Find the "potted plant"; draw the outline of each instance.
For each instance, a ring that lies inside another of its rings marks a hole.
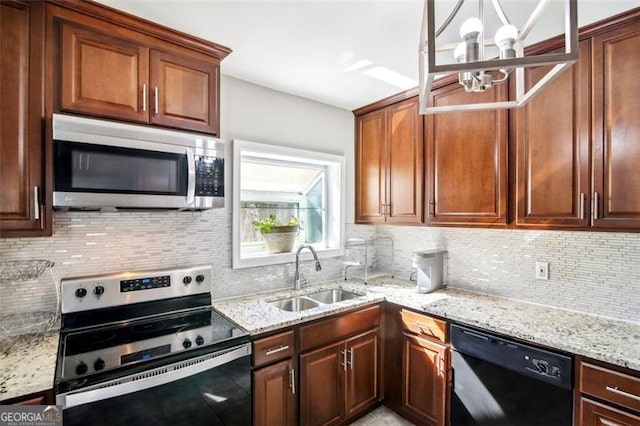
[[[253,221],[252,224],[255,229],[260,231],[268,253],[280,253],[291,252],[297,235],[299,231],[298,219],[292,215],[288,223],[283,224],[276,220],[275,213],[272,212],[268,217],[260,220]]]

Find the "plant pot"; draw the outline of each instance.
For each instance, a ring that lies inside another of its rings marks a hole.
[[[266,250],[269,253],[282,253],[291,252],[297,235],[299,230],[299,225],[284,225],[284,226],[271,227],[271,232],[267,233],[262,232],[262,237],[264,241]]]

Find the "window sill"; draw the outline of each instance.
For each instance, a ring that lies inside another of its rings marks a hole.
[[[251,256],[248,256],[237,259],[234,256],[233,263],[233,269],[238,269],[262,266],[264,266],[291,263],[295,262],[295,252],[288,253],[268,254],[259,254]],[[330,249],[316,249],[317,254],[320,259],[324,259],[336,257],[344,255],[344,249],[328,248]],[[305,261],[313,259],[311,252],[308,250],[303,250],[300,254],[300,260]]]

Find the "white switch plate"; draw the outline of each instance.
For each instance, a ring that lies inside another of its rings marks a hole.
[[[535,278],[539,280],[549,280],[549,263],[547,262],[536,262],[536,267]]]

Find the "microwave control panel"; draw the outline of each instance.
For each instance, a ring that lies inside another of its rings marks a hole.
[[[196,157],[196,182],[195,195],[205,197],[224,197],[224,159],[211,157]]]

